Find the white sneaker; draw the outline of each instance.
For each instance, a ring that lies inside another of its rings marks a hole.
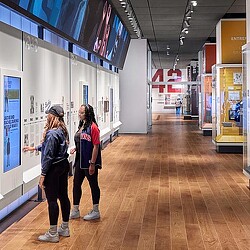
[[[62,226],[60,226],[57,231],[60,236],[69,237],[70,236],[70,232],[68,227],[64,229],[63,230]]]
[[[75,210],[73,209],[70,214],[69,220],[70,219],[75,219],[80,217],[80,211],[79,210]]]
[[[52,235],[52,234],[48,232],[50,231],[46,232],[44,235],[40,235],[38,238],[39,241],[48,242],[52,242],[54,243],[59,242],[59,234],[57,233],[54,235]]]
[[[100,214],[98,210],[98,212],[93,210],[91,210],[88,214],[83,217],[84,220],[90,220],[99,219],[100,218]]]

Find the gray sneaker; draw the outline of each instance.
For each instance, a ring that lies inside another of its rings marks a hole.
[[[39,241],[48,242],[52,242],[54,243],[59,242],[59,234],[57,233],[54,235],[52,235],[52,234],[48,232],[50,231],[46,232],[44,235],[40,235],[38,238]]]
[[[70,215],[69,219],[73,219],[80,218],[80,211],[79,210],[75,210],[73,209],[70,214]]]
[[[98,210],[98,212],[93,210],[91,210],[88,214],[83,217],[84,220],[90,220],[99,219],[100,218],[100,214]]]
[[[70,232],[68,227],[64,229],[63,230],[62,226],[60,226],[57,231],[60,236],[69,237],[70,236]]]

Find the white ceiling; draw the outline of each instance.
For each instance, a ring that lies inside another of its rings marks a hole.
[[[246,0],[197,0],[198,5],[194,9],[190,22],[189,33],[185,35],[184,43],[182,47],[180,44],[179,39],[183,25],[183,21],[185,14],[186,8],[189,4],[189,0],[130,0],[133,9],[142,32],[142,38],[147,39],[150,48],[152,52],[153,68],[172,68],[177,54],[180,59],[176,68],[184,68],[189,64],[192,59],[198,59],[198,52],[202,47],[206,41],[215,41],[215,27],[219,20],[224,17],[244,17],[246,10]],[[117,11],[130,32],[132,38],[137,38],[132,28],[126,14],[119,1],[120,0],[111,0]],[[167,44],[170,48],[168,56],[167,54]]]

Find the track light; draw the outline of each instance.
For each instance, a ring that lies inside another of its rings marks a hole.
[[[182,28],[184,29],[180,32],[187,34],[188,34],[188,28]]]
[[[183,44],[183,39],[180,39],[180,45],[183,46],[184,42]]]
[[[197,1],[191,1],[191,3],[193,6],[197,6]]]
[[[184,22],[187,27],[191,26],[190,25],[189,21],[187,20],[184,21]]]
[[[141,33],[140,26],[139,28],[138,22],[132,7],[130,1],[131,0],[119,0],[120,3],[124,9],[124,11],[126,14],[130,23],[131,23],[131,25],[136,34],[138,38],[141,38],[142,34]]]

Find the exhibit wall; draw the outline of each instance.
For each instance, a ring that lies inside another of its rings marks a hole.
[[[1,149],[0,160],[1,164],[0,175],[0,220],[23,202],[19,199],[25,196],[27,200],[37,192],[38,179],[41,170],[40,161],[41,155],[34,152],[23,152],[22,149],[24,145],[36,146],[40,144],[46,119],[45,111],[54,104],[60,104],[65,110],[65,122],[70,134],[70,148],[74,146],[74,135],[78,126],[78,111],[81,104],[88,103],[94,107],[96,116],[101,109],[102,117],[98,118],[100,132],[108,137],[112,132],[112,120],[120,123],[119,118],[119,75],[109,70],[100,67],[63,49],[0,22],[0,80],[1,84],[0,91],[0,114],[2,123],[0,123],[0,144]],[[30,41],[34,42],[35,46],[30,46]],[[97,102],[103,100],[102,106]]]

